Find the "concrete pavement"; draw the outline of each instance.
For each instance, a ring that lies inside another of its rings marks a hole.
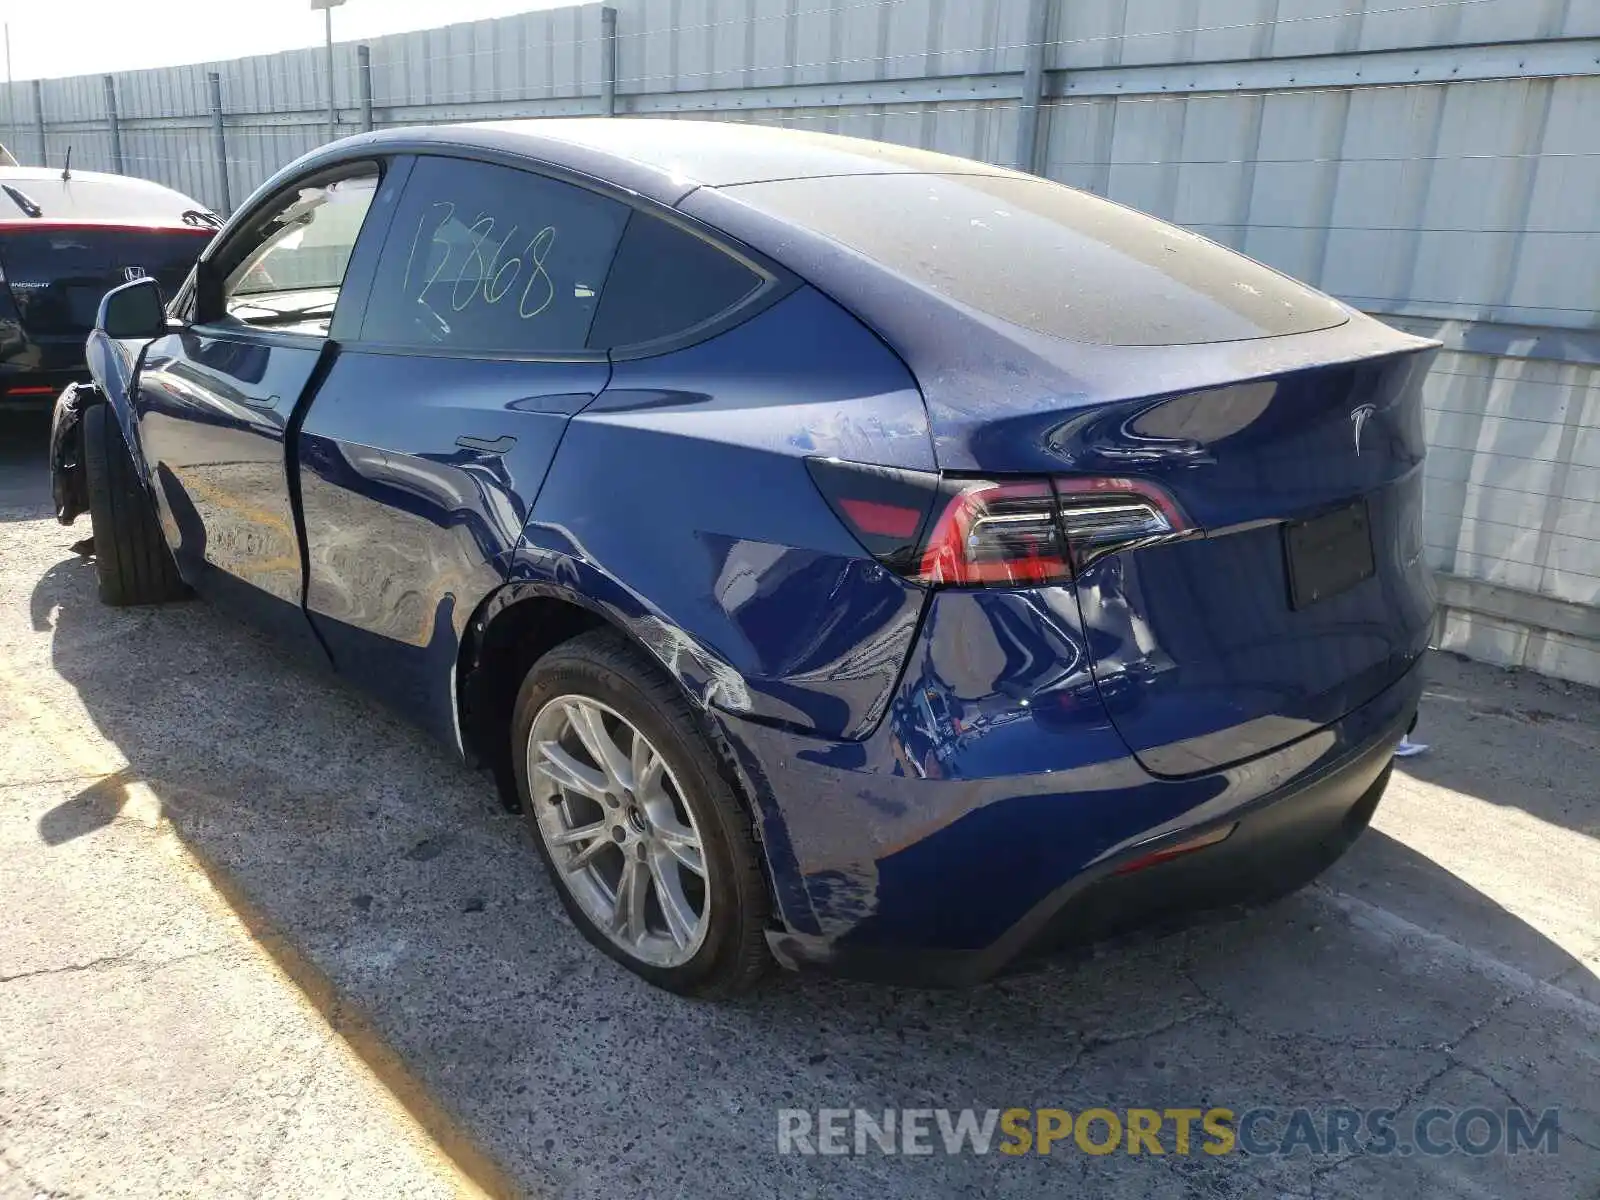
[[[785,977],[736,1006],[699,1005],[652,991],[591,950],[566,922],[516,819],[500,812],[488,783],[334,680],[283,662],[271,646],[200,603],[115,612],[96,603],[91,569],[65,549],[88,530],[56,526],[24,459],[0,493],[0,1197],[134,1195],[872,1196],[1353,1197],[1600,1196],[1600,700],[1592,693],[1437,657],[1419,731],[1435,753],[1401,765],[1372,831],[1315,889],[1273,908],[966,993],[927,993]],[[1086,1155],[780,1156],[775,1142],[780,1108],[1249,1107],[1394,1108],[1400,1127],[1428,1107],[1561,1109],[1561,1142],[1555,1155]]]

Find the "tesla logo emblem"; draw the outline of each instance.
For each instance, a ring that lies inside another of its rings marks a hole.
[[[1363,431],[1367,423],[1376,413],[1376,407],[1371,404],[1363,404],[1351,412],[1350,417],[1353,427],[1353,432],[1356,456],[1360,457]]]
[[[145,269],[139,266],[129,266],[124,268],[123,273],[125,282],[132,282],[147,277],[147,273]]]

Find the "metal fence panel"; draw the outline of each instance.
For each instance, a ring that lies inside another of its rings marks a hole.
[[[1030,23],[1031,0],[617,0],[615,103],[618,114],[742,121],[881,139],[1012,165],[1018,156],[1046,175],[1175,220],[1406,327],[1447,340],[1425,396],[1431,440],[1425,542],[1448,604],[1439,631],[1447,646],[1600,684],[1600,312],[1600,0],[1049,0],[1040,35]],[[125,169],[217,204],[224,170],[233,201],[327,137],[327,78],[320,48],[113,77]],[[593,114],[602,110],[603,26],[599,5],[588,4],[375,39],[370,43],[371,119],[376,127],[458,120]],[[113,159],[103,76],[44,81],[44,145],[49,164],[108,170]],[[345,133],[363,127],[357,48],[338,45],[333,87]],[[7,92],[9,137],[23,162],[38,157],[32,83]],[[207,72],[218,71],[223,105],[220,144],[209,97]],[[1037,115],[1037,145],[1018,147],[1023,111]]]
[[[1600,5],[1590,0],[1327,0],[1075,0],[1063,6],[1064,21],[1051,60],[1053,67],[1079,69],[1157,63],[1213,62],[1303,56],[1600,35]]]

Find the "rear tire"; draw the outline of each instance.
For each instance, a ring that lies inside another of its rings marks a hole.
[[[673,682],[615,631],[595,629],[558,646],[537,661],[520,688],[512,720],[511,750],[517,788],[533,840],[571,920],[592,944],[652,984],[680,994],[706,998],[731,997],[755,986],[770,961],[764,937],[771,903],[750,814],[721,770],[693,709]],[[610,768],[589,747],[600,737],[616,752]],[[624,910],[636,887],[643,891],[636,926]],[[579,785],[554,783],[553,769]]]
[[[89,510],[94,533],[95,565],[100,600],[111,606],[145,605],[180,599],[188,594],[159,525],[153,503],[137,479],[133,463],[110,404],[98,402],[81,415]]]

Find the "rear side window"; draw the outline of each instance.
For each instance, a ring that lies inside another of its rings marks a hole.
[[[617,254],[589,339],[591,348],[602,349],[637,345],[679,335],[714,318],[740,303],[763,285],[765,278],[717,246],[671,223],[641,212],[633,214]]]
[[[423,156],[413,169],[381,255],[361,334],[362,340],[389,345],[455,351],[559,354],[585,352],[603,287],[631,211],[623,204],[574,185],[496,164]]]
[[[1308,332],[1341,324],[1348,318],[1334,301],[1260,264],[1172,225],[1058,184],[1024,177],[898,174],[776,181],[728,188],[730,195],[842,244],[923,287],[985,314],[1068,341],[1123,346],[1210,343]]]

